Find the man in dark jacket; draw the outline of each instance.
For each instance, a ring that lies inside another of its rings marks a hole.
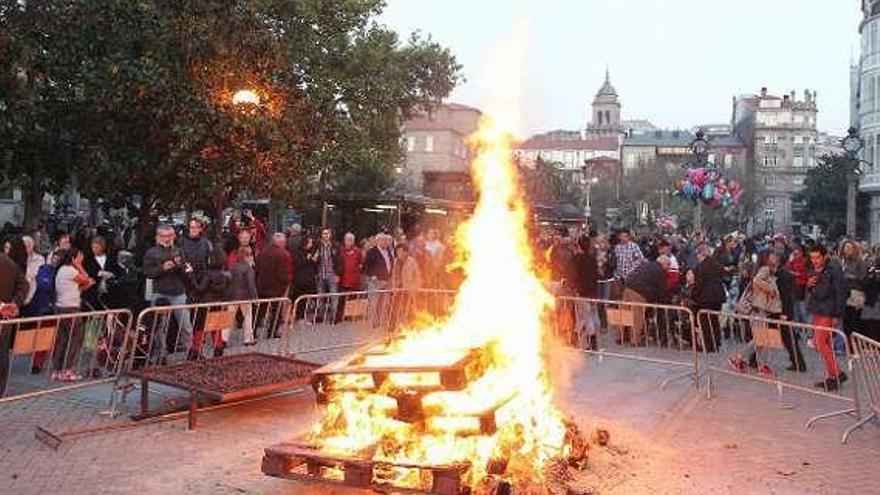
[[[702,244],[696,247],[697,265],[693,272],[694,282],[691,293],[692,310],[696,315],[702,310],[717,312],[721,310],[726,298],[724,279],[726,273],[722,264],[724,257],[717,254],[713,256],[711,248],[706,244]],[[700,316],[699,326],[702,330],[702,346],[708,352],[715,352],[720,344],[721,336],[720,320],[717,314],[704,314]]]
[[[287,237],[282,233],[274,233],[271,245],[259,254],[256,264],[256,279],[259,298],[263,299],[280,298],[286,295],[292,280],[292,260],[286,249]],[[258,318],[258,326],[262,324],[266,314],[269,313],[269,319],[265,323],[270,338],[277,336],[278,316],[281,304],[277,302],[260,304]]]
[[[0,252],[0,320],[11,319],[19,316],[20,309],[23,305],[28,293],[28,284],[25,274],[12,259]],[[0,397],[4,397],[9,368],[9,353],[14,337],[14,328],[0,324]]]
[[[175,232],[171,225],[162,225],[157,228],[156,239],[158,243],[146,252],[143,265],[143,272],[148,279],[152,279],[153,289],[152,302],[162,299],[166,300],[172,305],[183,305],[187,303],[186,287],[188,274],[193,272],[192,266],[186,262],[181,250],[174,246]],[[191,342],[192,327],[188,309],[179,309],[174,312],[180,329],[178,340],[178,347],[189,350]]]
[[[848,295],[847,286],[840,268],[836,263],[831,262],[824,246],[818,244],[809,248],[809,257],[812,268],[808,275],[807,286],[808,310],[813,316],[814,325],[831,329],[838,329],[845,310]],[[833,331],[817,330],[814,336],[816,347],[825,365],[826,379],[814,385],[818,388],[823,388],[827,391],[832,392],[837,390],[841,384],[847,380],[846,374],[839,368],[835,355],[833,345]]]
[[[189,222],[188,233],[182,236],[179,242],[179,246],[183,254],[185,260],[190,263],[193,269],[194,280],[199,281],[207,268],[209,258],[212,251],[212,243],[204,236],[204,224],[202,220],[198,218],[192,218]]]
[[[794,293],[796,289],[795,276],[783,266],[782,253],[774,251],[771,255],[770,262],[776,276],[776,280],[782,306],[782,313],[781,318],[790,321],[794,321],[795,307]],[[800,335],[794,327],[786,326],[781,329],[782,339],[788,353],[790,361],[788,371],[806,372],[806,368],[799,342]]]
[[[389,298],[382,294],[377,294],[376,291],[386,290],[390,288],[390,283],[393,270],[394,258],[390,249],[391,241],[391,236],[387,234],[378,234],[376,238],[376,246],[370,249],[365,256],[363,271],[367,278],[368,306],[369,317],[375,327],[381,324],[381,316],[387,308]]]
[[[640,345],[644,344],[645,321],[646,311],[645,304],[667,304],[670,299],[667,280],[667,272],[669,268],[669,260],[665,257],[661,257],[654,261],[642,261],[629,275],[625,281],[622,301],[631,303],[630,308],[633,313],[633,322],[632,333],[630,342],[635,345]],[[621,335],[621,342],[626,340],[625,335]]]

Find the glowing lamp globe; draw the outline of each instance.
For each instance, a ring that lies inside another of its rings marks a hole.
[[[251,90],[240,90],[233,94],[232,100],[233,104],[238,105],[246,104],[258,106],[260,103],[260,97],[255,91]]]

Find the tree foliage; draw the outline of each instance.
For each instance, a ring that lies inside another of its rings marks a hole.
[[[829,155],[821,157],[817,160],[817,166],[809,170],[806,177],[803,190],[794,197],[795,201],[804,202],[804,207],[796,211],[796,219],[802,223],[818,225],[830,238],[837,238],[846,234],[847,171],[851,166],[846,157]],[[860,195],[857,211],[858,211],[857,225],[860,232],[867,232],[868,199],[866,195]]]
[[[4,171],[18,182],[21,168],[29,170],[20,150],[32,150],[41,166],[57,171],[57,183],[63,183],[72,172],[81,191],[91,198],[120,199],[141,195],[145,209],[173,210],[203,208],[215,211],[245,193],[290,203],[311,189],[358,188],[358,176],[370,177],[370,187],[381,187],[401,157],[400,124],[414,111],[425,109],[450,93],[459,78],[459,67],[450,51],[417,34],[405,42],[373,20],[384,6],[380,0],[139,0],[28,0],[0,0],[0,57],[0,101],[0,127],[3,133]],[[259,105],[233,104],[232,98],[237,90],[254,90],[260,97]]]

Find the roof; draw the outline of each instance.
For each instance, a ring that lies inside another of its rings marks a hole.
[[[446,131],[455,132],[461,135],[468,135],[475,131],[477,127],[479,117],[483,113],[478,109],[463,104],[448,102],[450,103],[443,103],[438,107],[434,108],[430,114],[418,114],[404,122],[403,127],[405,131]],[[449,114],[454,112],[472,112],[477,114],[476,118],[471,119],[450,118],[443,114]]]
[[[689,131],[683,130],[658,130],[624,137],[622,146],[690,146],[691,142],[695,139],[695,135]]]
[[[708,139],[710,146],[719,147],[746,147],[745,143],[736,135],[727,135],[723,136],[710,136]]]
[[[545,135],[537,135],[525,141],[518,146],[518,149],[525,150],[582,150],[615,151],[619,149],[619,140],[615,137],[607,137],[591,139],[555,139],[549,138]]]
[[[604,96],[612,96],[616,98],[618,94],[613,86],[610,81],[610,72],[606,67],[606,77],[604,83],[597,93],[596,95],[597,97]]]
[[[464,111],[473,111],[482,114],[482,111],[474,107],[458,103],[452,102],[448,102],[441,105],[453,110]]]

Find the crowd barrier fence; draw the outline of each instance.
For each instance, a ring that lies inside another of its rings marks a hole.
[[[122,365],[119,357],[124,353],[128,333],[133,319],[130,311],[123,309],[62,313],[47,316],[18,318],[0,321],[0,400],[0,404],[7,402],[75,389],[112,381],[118,374]]]
[[[111,401],[111,411],[115,412],[119,401],[124,402],[131,387],[128,375],[135,370],[176,365],[188,361],[208,359],[222,355],[228,355],[254,351],[270,354],[285,354],[284,340],[289,339],[291,304],[287,297],[261,299],[160,306],[153,306],[142,311],[128,334],[127,342],[119,359],[121,368],[117,374]]]
[[[842,438],[842,443],[846,443],[853,432],[870,422],[880,420],[880,343],[858,333],[853,333],[850,337],[851,345],[851,366],[854,380],[859,384],[859,388],[854,391],[854,407],[817,416],[809,420],[806,424],[806,428],[810,428],[819,421],[840,416],[854,416],[858,421],[844,431]]]
[[[342,352],[360,347],[388,337],[403,327],[410,326],[425,318],[443,318],[452,307],[455,295],[453,291],[428,289],[408,290],[395,289],[318,294],[299,296],[293,306],[291,337],[284,342],[288,353],[313,359],[323,357],[330,360]]]
[[[850,402],[857,402],[857,379],[849,374],[850,351],[846,336],[839,330],[815,325],[730,312],[702,310],[696,314],[705,339],[707,365],[710,373],[722,373],[766,383],[775,386],[782,402],[785,390],[794,390]],[[845,353],[840,357],[834,350],[834,340],[844,343]],[[824,383],[822,387],[817,386],[819,382]]]
[[[693,313],[688,308],[680,306],[651,304],[634,301],[618,301],[557,296],[553,321],[555,334],[568,344],[576,347],[589,354],[642,361],[674,368],[685,368],[684,374],[663,381],[661,388],[674,380],[690,378],[696,387],[700,387],[701,377],[700,362],[697,341],[700,337]]]

